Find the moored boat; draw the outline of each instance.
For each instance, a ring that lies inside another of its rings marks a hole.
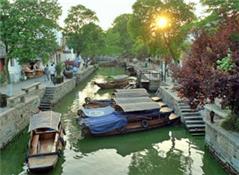
[[[29,171],[34,172],[38,172],[47,171],[53,168],[56,164],[58,160],[59,153],[62,151],[65,144],[65,142],[63,138],[64,134],[64,130],[62,126],[61,119],[61,114],[56,112],[50,111],[44,111],[33,115],[30,120],[29,130],[30,134],[30,138],[28,146],[28,150],[27,163]]]
[[[127,75],[120,75],[111,77],[112,79],[107,81],[99,82],[94,82],[94,84],[95,84],[101,88],[102,89],[108,89],[121,88],[125,87],[129,84],[128,77]]]
[[[168,111],[161,114],[159,110],[159,106],[152,103],[140,103],[142,104],[126,105],[122,105],[118,106],[122,111],[117,110],[117,107],[115,109],[109,106],[101,108],[89,109],[83,109],[80,117],[79,118],[79,123],[81,126],[83,135],[86,136],[92,135],[93,136],[104,136],[124,134],[133,132],[142,131],[162,127],[167,125],[171,125],[180,121],[180,118],[173,113]]]

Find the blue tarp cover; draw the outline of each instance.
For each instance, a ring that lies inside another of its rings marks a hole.
[[[86,108],[82,109],[82,110],[86,117],[100,117],[112,114],[115,110],[110,106],[106,106],[108,107],[97,108],[91,109],[84,109]]]
[[[127,125],[127,119],[120,114],[119,114],[115,112],[104,116],[98,117],[86,118],[82,118],[82,123],[86,125],[90,130],[92,134],[100,134],[109,132],[114,130],[117,129],[121,128]]]

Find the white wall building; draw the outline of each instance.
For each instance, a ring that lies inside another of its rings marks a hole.
[[[60,62],[64,62],[68,60],[74,60],[76,58],[76,54],[74,54],[73,49],[71,49],[66,46],[64,38],[62,32],[59,31],[55,31],[56,36],[56,40],[59,47],[58,51],[55,53],[49,61],[49,63],[53,62],[56,63]]]

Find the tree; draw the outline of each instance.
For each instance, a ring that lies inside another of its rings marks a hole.
[[[119,42],[120,42],[120,33],[116,32],[113,31],[111,27],[110,29],[107,30],[104,35],[104,48],[102,50],[101,54],[104,55],[116,56],[120,56],[122,52],[122,49]]]
[[[48,59],[50,55],[54,52],[57,46],[56,39],[54,31],[58,28],[56,21],[61,13],[61,9],[59,5],[56,0],[18,0],[13,2],[6,0],[1,0],[0,3],[1,4],[0,9],[0,39],[3,43],[6,50],[6,54],[4,70],[4,76],[6,81],[9,81],[8,64],[10,59],[16,58],[20,64],[29,62],[31,60],[38,58]]]
[[[133,6],[133,13],[129,27],[131,35],[135,38],[140,38],[145,44],[149,46],[151,54],[156,54],[162,56],[166,58],[178,59],[183,44],[188,35],[189,27],[191,23],[195,18],[193,11],[193,4],[187,4],[182,0],[169,0],[165,1],[153,0],[138,0]],[[157,25],[158,21],[157,21],[160,16],[168,17],[168,27],[164,30],[160,30]]]
[[[84,56],[95,57],[96,55],[100,55],[104,46],[104,42],[103,31],[100,26],[97,25],[93,23],[91,23],[84,25],[81,29],[81,34],[80,34],[78,39],[81,45],[81,54]]]
[[[187,58],[185,59],[181,68],[173,68],[174,75],[177,80],[179,84],[179,88],[178,88],[180,96],[188,98],[191,104],[195,107],[199,104],[204,105],[207,101],[208,98],[212,101],[217,97],[222,99],[222,103],[230,108],[234,114],[239,114],[239,84],[238,80],[239,74],[238,75],[239,67],[239,55],[238,51],[239,45],[239,14],[235,14],[234,16],[228,16],[221,20],[218,27],[216,32],[209,34],[203,30],[198,31],[198,36],[194,42],[191,50]]]
[[[215,1],[209,0],[201,0],[201,2],[203,5],[207,5],[208,7],[208,11],[211,12],[215,12],[219,14],[220,15],[224,15],[225,13],[229,14],[234,13],[239,11],[239,4],[237,0],[219,0]]]
[[[79,55],[83,46],[83,42],[84,42],[81,38],[82,32],[85,32],[82,30],[83,26],[85,26],[91,24],[90,26],[92,26],[91,22],[92,23],[93,23],[99,20],[98,19],[95,13],[91,10],[82,5],[72,6],[71,8],[66,19],[65,20],[65,25],[64,32],[68,46],[73,48],[77,53],[77,55]]]
[[[132,57],[133,40],[130,38],[128,30],[128,22],[131,16],[131,14],[123,14],[117,17],[116,17],[113,23],[112,32],[117,33],[118,33],[120,37],[118,43],[119,45],[117,46],[121,48],[121,52],[120,56],[125,57]]]

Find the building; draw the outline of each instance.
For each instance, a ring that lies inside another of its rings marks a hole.
[[[68,47],[65,42],[64,36],[63,36],[62,32],[58,31],[55,31],[57,44],[58,44],[58,49],[53,55],[51,59],[50,57],[49,63],[53,62],[55,63],[64,62],[68,60],[75,60],[76,56],[76,54],[74,54],[73,49],[68,48]]]
[[[9,61],[8,68],[10,77],[10,81],[14,83],[14,82],[18,82],[21,78],[21,67],[18,63],[16,59],[12,59]],[[0,72],[3,72],[4,66],[5,65],[6,51],[4,46],[3,43],[0,43]]]

